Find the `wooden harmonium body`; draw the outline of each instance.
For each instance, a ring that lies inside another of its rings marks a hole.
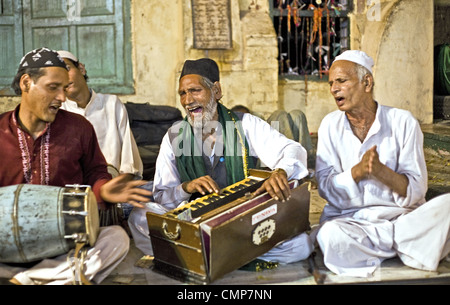
[[[279,243],[295,236],[309,229],[309,204],[310,200],[309,183],[299,183],[299,181],[290,181],[291,192],[291,198],[284,202],[274,200],[267,192],[257,196],[252,194],[269,176],[272,172],[257,170],[250,170],[248,178],[225,188],[218,193],[210,194],[192,201],[178,208],[169,211],[161,215],[149,212],[147,216],[151,241],[154,253],[154,270],[181,281],[207,284],[234,270],[238,269],[268,251]]]

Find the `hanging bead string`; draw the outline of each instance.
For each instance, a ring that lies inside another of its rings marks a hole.
[[[282,0],[278,0],[278,8],[280,13],[279,17],[278,34],[279,52],[279,58],[280,56],[279,62],[280,74],[283,74],[284,66],[283,64],[282,47],[283,38],[281,32],[282,34],[282,25],[283,15]]]
[[[230,111],[228,111],[228,113],[232,119],[234,123],[235,127],[236,130],[240,141],[242,153],[243,167],[244,175],[246,179],[248,176],[248,165],[247,150],[244,143],[243,138],[236,124],[237,124]]]

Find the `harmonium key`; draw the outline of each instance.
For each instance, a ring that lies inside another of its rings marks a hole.
[[[168,216],[174,217],[188,221],[196,218],[206,213],[233,201],[244,196],[248,193],[254,192],[264,183],[265,179],[257,178],[246,178],[221,190],[218,194],[216,193],[209,194],[199,198],[186,204],[165,214]]]

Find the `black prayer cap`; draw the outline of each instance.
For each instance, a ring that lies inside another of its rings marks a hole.
[[[215,82],[220,80],[218,64],[214,60],[207,58],[202,58],[197,60],[186,60],[183,67],[181,74],[180,79],[185,75],[194,74],[200,75],[207,78],[214,83]]]
[[[27,68],[35,68],[56,67],[61,67],[67,70],[67,66],[66,64],[59,54],[55,51],[45,47],[41,47],[43,48],[36,49],[29,52],[23,57],[19,65],[18,72]]]

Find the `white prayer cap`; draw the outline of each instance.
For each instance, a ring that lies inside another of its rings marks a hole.
[[[362,65],[372,73],[372,68],[374,64],[374,60],[364,52],[363,51],[355,50],[349,50],[345,51],[340,55],[335,58],[334,62],[340,60],[344,60],[353,62]]]
[[[78,58],[70,52],[69,51],[61,50],[56,52],[63,58],[66,58],[71,60],[75,62],[78,62]]]

